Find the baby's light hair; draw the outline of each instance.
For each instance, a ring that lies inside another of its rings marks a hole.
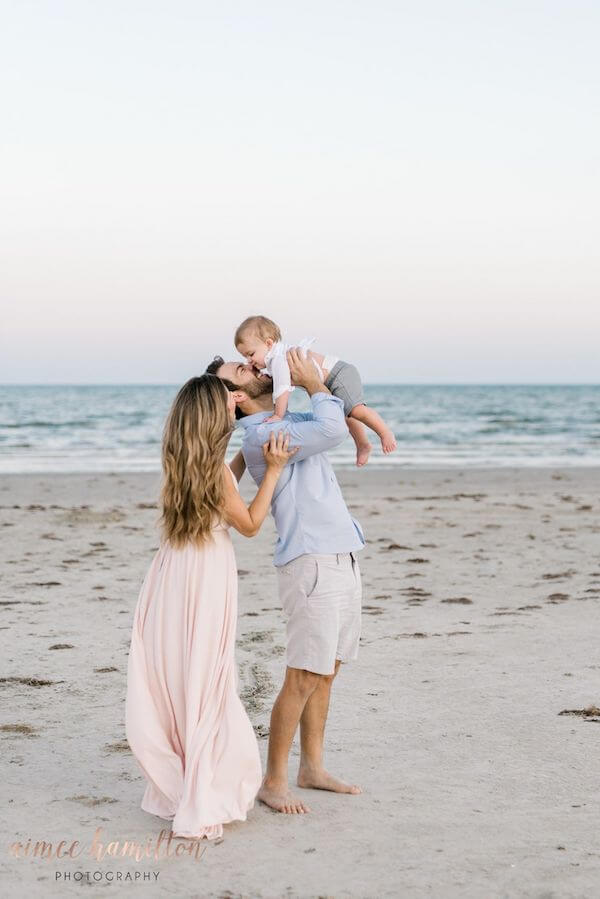
[[[274,321],[262,315],[255,315],[247,318],[239,325],[235,333],[234,340],[234,345],[237,347],[242,341],[244,334],[249,332],[256,333],[264,342],[268,337],[275,341],[281,341],[282,337],[280,329]]]

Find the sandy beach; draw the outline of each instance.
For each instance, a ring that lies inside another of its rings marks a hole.
[[[600,822],[598,812],[598,749],[600,714],[581,714],[600,705],[600,473],[599,469],[395,470],[340,471],[339,480],[352,512],[362,524],[369,542],[360,556],[364,591],[362,647],[357,661],[343,667],[334,686],[326,739],[326,763],[331,771],[363,786],[360,797],[301,791],[313,810],[307,816],[281,816],[256,803],[246,822],[226,826],[224,841],[204,845],[198,858],[175,854],[176,843],[161,842],[155,859],[90,858],[87,852],[99,827],[102,844],[133,839],[152,846],[169,823],[140,811],[144,780],[125,742],[124,706],[131,621],[141,582],[156,545],[158,475],[5,475],[0,479],[1,585],[0,589],[2,797],[2,888],[13,897],[66,895],[78,872],[105,895],[139,886],[143,896],[260,897],[529,897],[597,897],[600,883]],[[241,692],[265,761],[270,710],[284,670],[284,626],[272,563],[273,527],[270,519],[255,540],[234,535],[240,579],[237,655]],[[79,841],[79,858],[12,858],[10,843]],[[296,741],[289,773],[294,780],[298,754]],[[245,496],[253,493],[248,476],[241,482]]]

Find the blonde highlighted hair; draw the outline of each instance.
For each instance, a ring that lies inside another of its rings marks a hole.
[[[245,334],[250,332],[257,334],[264,342],[268,337],[275,341],[281,341],[282,337],[280,329],[274,321],[262,315],[255,315],[247,318],[240,324],[236,330],[234,338],[234,345],[237,347],[242,341]]]
[[[227,404],[228,389],[216,375],[206,374],[188,380],[179,391],[173,403],[165,423],[162,446],[163,481],[161,491],[161,522],[163,539],[180,548],[189,541],[199,544],[212,537],[211,531],[222,512],[224,492],[223,471],[226,449],[233,429]]]

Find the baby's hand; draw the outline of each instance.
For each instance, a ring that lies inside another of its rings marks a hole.
[[[274,413],[273,415],[266,419],[263,423],[270,423],[283,420],[281,416]]]

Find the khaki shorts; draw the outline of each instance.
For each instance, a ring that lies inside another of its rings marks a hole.
[[[362,593],[360,569],[354,552],[334,554],[304,554],[277,569],[280,598],[286,620],[287,645],[286,650],[286,662],[288,666],[323,674],[333,674],[336,659],[346,662],[357,658],[361,628],[361,603]]]

